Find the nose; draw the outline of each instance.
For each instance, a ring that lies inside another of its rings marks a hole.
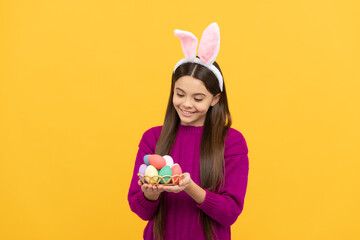
[[[183,104],[183,106],[187,109],[193,108],[192,107],[192,103],[190,98],[186,98]]]

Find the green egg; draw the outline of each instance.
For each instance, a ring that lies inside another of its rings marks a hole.
[[[167,166],[167,165],[165,166],[159,170],[159,176],[163,176],[168,175],[172,176],[172,171],[170,167],[171,166]],[[164,179],[161,179],[160,183],[163,183],[164,184],[169,181],[170,177],[164,177]],[[165,181],[164,183],[164,181],[165,180]]]

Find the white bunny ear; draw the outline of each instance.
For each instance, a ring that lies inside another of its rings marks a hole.
[[[201,38],[198,51],[198,54],[202,62],[206,64],[207,65],[212,65],[216,58],[218,54],[220,45],[220,32],[219,27],[216,22],[214,22],[209,25],[204,31]]]
[[[185,56],[185,58],[190,60],[196,58],[196,52],[198,43],[198,39],[191,33],[187,31],[184,31],[176,29],[175,31],[174,29],[175,36],[180,38],[182,49]]]

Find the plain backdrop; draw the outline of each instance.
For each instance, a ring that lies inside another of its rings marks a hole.
[[[130,210],[127,200],[127,195],[139,142],[144,131],[151,127],[162,125],[170,90],[171,76],[175,63],[183,57],[179,39],[174,36],[174,28],[190,31],[200,39],[203,30],[212,22],[217,22],[220,28],[221,44],[217,60],[223,72],[234,128],[243,133],[248,145],[250,166],[248,187],[243,211],[232,228],[233,239],[261,240],[342,239],[360,239],[360,234],[358,217],[360,213],[359,144],[360,130],[359,94],[360,80],[360,6],[357,0],[329,0],[179,1],[82,1],[64,0],[42,1],[0,0],[0,240],[90,240],[141,239],[146,223]]]

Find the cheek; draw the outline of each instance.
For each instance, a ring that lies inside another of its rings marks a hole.
[[[202,104],[196,104],[195,107],[197,110],[197,111],[202,112],[207,111],[207,109],[206,105]]]
[[[201,110],[198,110],[204,113],[206,113],[208,109],[207,107],[202,107],[204,108],[201,108]]]
[[[179,98],[177,98],[174,94],[173,101],[173,105],[176,106],[180,104]]]
[[[198,107],[198,111],[205,112],[207,112],[210,106],[210,102],[207,102],[205,103],[200,104],[196,107]]]

